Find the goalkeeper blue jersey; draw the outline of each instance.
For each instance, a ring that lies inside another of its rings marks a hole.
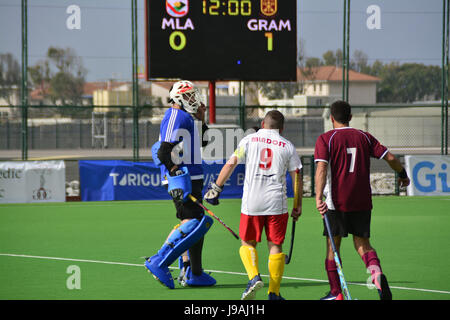
[[[196,180],[203,179],[203,170],[201,154],[202,141],[200,138],[201,127],[202,127],[201,121],[195,120],[192,115],[185,111],[180,109],[171,108],[166,111],[160,127],[160,142],[168,142],[176,144],[172,152],[172,161],[179,166],[183,166],[187,167],[192,180]],[[169,174],[165,166],[161,166],[161,179],[163,184],[167,183],[165,176]]]

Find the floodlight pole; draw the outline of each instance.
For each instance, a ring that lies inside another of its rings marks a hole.
[[[349,58],[350,28],[350,0],[344,0],[343,19],[343,41],[342,72],[342,100],[347,101],[348,103],[349,95]]]
[[[21,109],[22,113],[21,134],[21,139],[22,145],[21,149],[22,153],[22,160],[28,160],[28,125],[27,127],[28,119],[28,79],[27,75],[28,63],[28,49],[27,30],[28,32],[27,19],[28,13],[27,0],[22,0],[21,5],[22,31],[22,68],[21,91]]]
[[[350,9],[350,0],[348,0],[347,11],[347,29],[346,35],[347,39],[346,42],[346,51],[347,49],[346,56],[346,100],[348,103],[349,99],[349,78],[350,58]]]
[[[139,161],[139,95],[138,72],[138,48],[137,31],[138,33],[137,24],[137,0],[131,0],[131,5],[132,37],[132,93],[133,115],[133,161]]]
[[[216,122],[216,98],[215,91],[216,85],[214,80],[210,81],[209,82],[209,123],[211,124],[215,124]]]

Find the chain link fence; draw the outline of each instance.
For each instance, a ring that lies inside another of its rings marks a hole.
[[[28,119],[26,127],[22,125],[21,107],[0,107],[0,160],[20,160],[23,147],[27,148],[30,160],[53,159],[65,159],[67,164],[68,193],[76,193],[78,183],[78,159],[112,159],[135,160],[133,150],[138,149],[140,161],[151,161],[150,148],[159,137],[159,127],[166,108],[141,107],[137,109],[128,106],[104,107],[82,106],[29,106],[28,111]],[[262,120],[267,111],[277,109],[285,115],[285,127],[282,134],[295,145],[304,165],[304,194],[312,197],[314,188],[314,165],[313,156],[315,141],[320,134],[331,129],[328,107],[283,107],[249,106],[243,109],[245,113],[244,120],[239,115],[242,107],[218,107],[216,114],[217,124],[210,124],[210,128],[215,130],[224,138],[221,142],[223,149],[212,156],[218,159],[226,159],[231,155],[242,137],[260,126]],[[401,106],[365,106],[352,108],[353,117],[351,126],[372,133],[379,141],[398,155],[413,153],[430,154],[439,153],[441,132],[440,127],[441,119],[440,106],[426,106],[405,105]],[[396,176],[384,161],[375,159],[372,162],[372,174],[371,178],[374,194],[400,194],[395,185]],[[26,144],[22,144],[22,135],[25,128],[27,137]],[[210,141],[216,140],[208,135]],[[132,133],[137,131],[137,136]]]
[[[448,154],[448,107],[449,45],[448,0],[431,0],[426,2],[401,0],[388,4],[380,0],[354,1],[345,8],[344,1],[297,0],[297,83],[274,82],[254,83],[216,82],[216,123],[209,126],[224,137],[223,148],[215,157],[228,157],[246,131],[259,126],[266,112],[276,108],[286,116],[286,123],[283,135],[295,145],[304,163],[305,194],[312,195],[314,166],[312,156],[317,136],[331,128],[327,105],[346,96],[353,109],[352,126],[371,133],[396,154]],[[0,45],[0,160],[65,159],[67,165],[68,189],[77,190],[78,159],[119,159],[139,161],[151,161],[150,146],[158,139],[160,122],[165,111],[170,84],[156,81],[144,81],[147,56],[146,45],[145,1],[101,0],[58,1],[38,0],[29,1],[3,0],[0,6],[0,23],[7,32]],[[384,161],[372,160],[372,183],[375,194],[399,194],[395,187],[395,176]],[[208,85],[205,81],[202,85],[203,95],[207,96]],[[343,81],[344,71],[348,73],[347,81]]]

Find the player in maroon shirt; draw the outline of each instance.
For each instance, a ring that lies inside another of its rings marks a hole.
[[[316,171],[315,175],[316,207],[322,216],[327,213],[338,253],[342,237],[347,237],[349,233],[353,235],[353,240],[355,248],[370,272],[372,281],[376,285],[381,300],[391,300],[392,296],[386,277],[382,272],[379,259],[375,250],[370,243],[370,225],[372,205],[370,179],[370,161],[371,157],[385,160],[393,170],[399,173],[399,186],[404,187],[410,183],[405,170],[398,159],[393,155],[370,134],[350,127],[349,123],[352,117],[350,104],[343,101],[336,101],[330,107],[332,124],[334,129],[320,135],[316,142],[315,153]],[[343,300],[341,288],[331,245],[325,226],[324,233],[327,238],[327,254],[325,264],[331,291],[323,300]],[[322,199],[326,196],[326,202]]]

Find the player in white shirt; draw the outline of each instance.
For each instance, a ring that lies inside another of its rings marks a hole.
[[[265,230],[269,251],[269,299],[281,300],[282,298],[279,291],[285,263],[285,255],[282,251],[282,247],[285,237],[289,214],[287,204],[286,172],[289,172],[294,184],[296,170],[302,168],[302,163],[292,143],[281,136],[284,124],[284,117],[278,110],[272,110],[267,113],[261,124],[262,129],[253,134],[247,136],[241,140],[236,150],[222,169],[215,183],[212,183],[204,197],[206,201],[214,205],[219,203],[218,199],[225,183],[229,178],[238,164],[245,162],[245,175],[239,232],[241,240],[240,256],[249,277],[248,285],[242,296],[242,300],[253,299],[257,290],[263,287],[263,283],[259,274],[256,244],[260,242],[263,229]],[[301,203],[303,186],[301,173],[299,177],[300,196],[298,209],[292,211],[291,215],[296,222],[301,213]]]

